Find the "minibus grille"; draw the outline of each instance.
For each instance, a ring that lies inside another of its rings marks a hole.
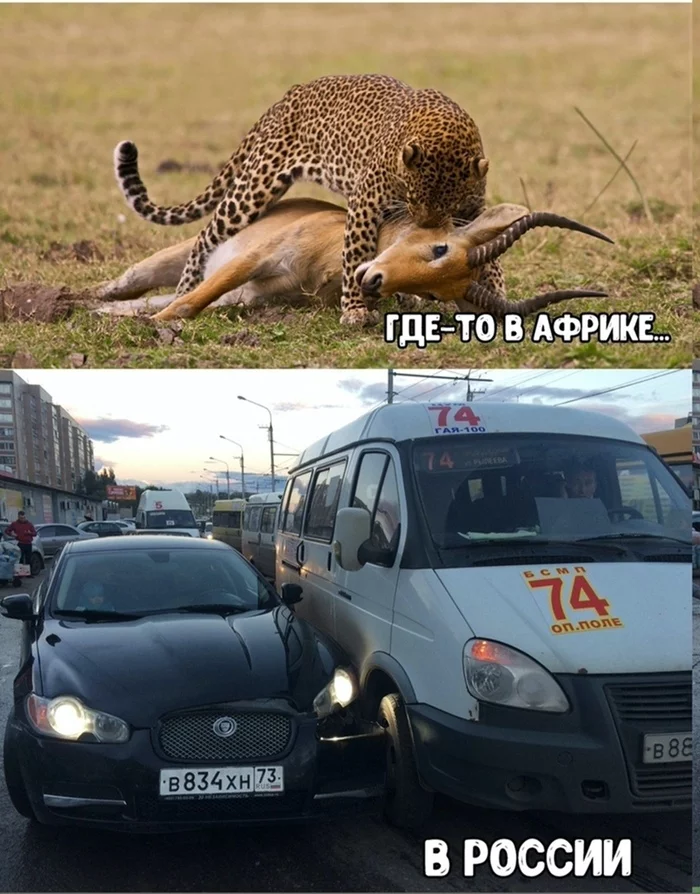
[[[647,734],[676,732],[688,735],[692,732],[692,693],[691,678],[689,674],[660,674],[657,680],[652,680],[606,685],[605,690],[621,740],[633,796],[643,801],[651,800],[680,805],[690,801],[692,785],[692,766],[690,758],[686,761],[654,764],[643,763],[643,736]]]
[[[161,723],[158,736],[161,749],[168,758],[188,762],[264,760],[283,754],[289,746],[293,731],[292,720],[288,714],[259,711],[239,711],[207,709],[168,716]],[[214,729],[216,721],[222,717],[231,718],[235,723],[235,732],[225,737],[215,734]]]
[[[621,721],[634,723],[655,722],[685,722],[690,731],[692,720],[692,697],[690,676],[678,675],[679,679],[668,681],[620,684],[610,684],[606,688],[616,714]]]

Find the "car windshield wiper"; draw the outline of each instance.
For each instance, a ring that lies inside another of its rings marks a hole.
[[[142,618],[144,614],[128,613],[113,611],[83,610],[63,610],[57,609],[53,611],[53,615],[57,617],[64,617],[88,620],[133,620]]]
[[[170,613],[201,613],[230,614],[247,612],[252,610],[256,610],[260,606],[250,606],[234,605],[223,603],[212,603],[208,604],[202,604],[180,605],[170,607],[146,612],[147,615]]]

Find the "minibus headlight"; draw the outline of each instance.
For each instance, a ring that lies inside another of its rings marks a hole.
[[[78,699],[72,696],[60,696],[50,700],[32,693],[27,697],[26,710],[31,724],[37,732],[65,740],[76,740],[85,734],[89,734],[100,743],[120,743],[129,740],[130,730],[128,724],[116,716],[88,708]]]
[[[465,679],[468,691],[477,700],[505,706],[557,713],[566,712],[569,708],[568,699],[556,680],[547,670],[523,653],[496,642],[483,639],[472,639],[464,646],[463,663]]]
[[[329,682],[319,693],[314,700],[313,704],[314,710],[319,718],[327,716],[340,708],[345,708],[356,698],[358,689],[355,679],[352,673],[342,668],[338,668]]]

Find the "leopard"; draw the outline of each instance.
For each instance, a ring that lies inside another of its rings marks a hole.
[[[480,132],[473,118],[449,97],[434,88],[415,88],[387,74],[328,75],[291,87],[282,98],[267,109],[202,193],[192,200],[176,206],[159,206],[151,200],[139,172],[137,146],[130,140],[119,142],[114,153],[115,174],[121,191],[129,206],[141,217],[156,224],[169,226],[185,224],[212,214],[210,221],[197,237],[179,281],[175,297],[184,296],[203,280],[206,261],[216,247],[256,220],[279,201],[295,182],[312,182],[346,198],[347,206],[342,261],[341,325],[369,325],[375,322],[353,273],[376,254],[379,228],[382,222],[405,216],[421,227],[439,227],[451,220],[464,223],[474,220],[484,209],[489,161],[485,154]],[[486,285],[501,295],[505,288],[500,267],[496,262],[485,271]]]

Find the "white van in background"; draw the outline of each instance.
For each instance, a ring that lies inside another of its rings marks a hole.
[[[248,500],[243,523],[242,540],[242,553],[244,557],[259,569],[262,574],[273,580],[275,576],[275,533],[277,525],[277,516],[282,495],[279,493],[253,494]]]
[[[388,731],[386,814],[397,825],[418,828],[430,813],[434,791],[471,803],[499,808],[622,813],[687,809],[691,802],[691,507],[680,481],[632,429],[609,416],[569,409],[504,403],[420,404],[411,402],[380,407],[307,448],[291,471],[280,510],[276,562],[276,586],[294,582],[304,588],[296,612],[334,638],[349,655],[358,671],[364,715],[381,723]]]
[[[184,495],[180,491],[172,489],[165,490],[148,490],[143,492],[138,505],[136,516],[136,533],[150,533],[183,534],[195,537],[200,537],[200,531],[193,512]]]

